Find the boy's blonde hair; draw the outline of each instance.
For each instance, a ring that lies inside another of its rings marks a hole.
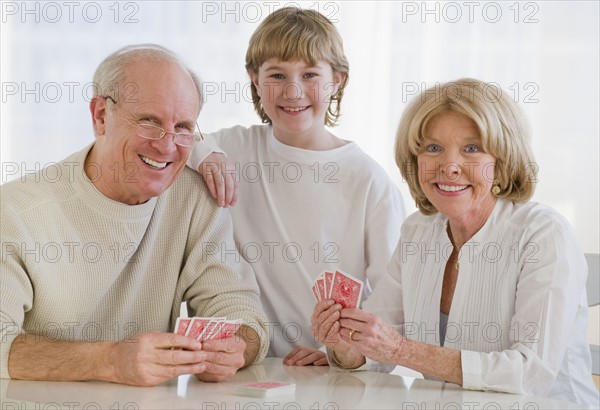
[[[530,144],[531,135],[528,123],[522,111],[506,92],[493,83],[486,83],[475,79],[465,78],[428,88],[411,101],[403,113],[396,136],[395,151],[396,163],[400,170],[420,211],[426,215],[436,214],[437,210],[426,197],[419,183],[418,157],[426,128],[430,120],[438,114],[445,112],[455,112],[467,116],[476,124],[484,151],[495,157],[494,184],[500,190],[494,195],[517,202],[526,202],[532,197],[537,179],[537,168]]]
[[[334,71],[342,74],[343,78],[338,90],[332,97],[325,118],[325,126],[335,126],[341,114],[341,101],[349,76],[349,65],[343,50],[343,42],[335,26],[323,15],[313,10],[290,7],[286,7],[275,11],[265,18],[251,37],[246,55],[246,71],[258,75],[259,67],[270,58],[276,58],[282,61],[289,61],[302,60],[313,66],[318,60],[328,62]],[[255,84],[251,83],[251,89],[253,102],[255,109],[263,123],[272,124],[271,120],[266,114],[263,108]]]

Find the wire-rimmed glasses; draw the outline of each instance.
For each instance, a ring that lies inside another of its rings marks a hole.
[[[197,122],[195,127],[198,129],[198,133],[183,132],[171,132],[167,131],[161,127],[151,124],[139,122],[133,122],[129,120],[118,106],[116,101],[111,96],[105,96],[103,97],[112,101],[128,124],[136,129],[136,134],[140,137],[151,140],[160,140],[166,135],[170,134],[173,135],[173,140],[175,144],[184,147],[192,147],[195,142],[205,139],[200,131]]]

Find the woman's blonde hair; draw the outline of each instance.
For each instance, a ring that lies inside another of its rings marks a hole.
[[[409,103],[400,121],[395,141],[395,159],[404,179],[408,184],[412,195],[420,211],[427,215],[435,214],[437,210],[426,197],[419,183],[418,156],[426,127],[430,120],[438,114],[445,112],[454,112],[462,114],[471,119],[477,126],[484,151],[495,157],[496,161],[493,185],[500,189],[494,195],[517,202],[526,202],[532,197],[537,179],[537,168],[530,144],[531,135],[528,123],[520,107],[496,84],[468,78],[436,85],[422,92]]]
[[[319,61],[324,61],[330,64],[334,72],[342,73],[343,79],[336,93],[332,95],[325,119],[325,126],[335,126],[341,114],[341,101],[349,76],[349,65],[343,50],[343,42],[337,30],[330,20],[314,10],[285,7],[270,14],[259,26],[251,37],[246,55],[246,70],[250,73],[257,75],[261,65],[269,59],[276,58],[282,61],[289,61],[302,60],[313,66]],[[252,98],[255,109],[263,123],[271,124],[271,120],[264,111],[255,84],[251,83]]]

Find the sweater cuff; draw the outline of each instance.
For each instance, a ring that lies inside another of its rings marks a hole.
[[[480,352],[462,350],[461,353],[461,362],[463,382],[463,388],[473,390],[483,390],[482,375],[482,368]]]
[[[251,364],[257,364],[261,362],[266,356],[268,352],[269,346],[269,337],[268,329],[262,319],[258,317],[252,317],[252,315],[245,314],[243,315],[236,315],[231,317],[234,319],[241,319],[244,325],[254,330],[258,336],[259,348],[256,356],[254,360]]]
[[[258,334],[260,342],[260,347],[256,357],[253,364],[257,364],[261,362],[267,355],[269,347],[270,341],[269,343],[270,337],[266,327],[262,326],[258,326],[258,327],[254,329]]]

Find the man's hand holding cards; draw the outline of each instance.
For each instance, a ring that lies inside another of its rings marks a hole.
[[[246,346],[245,341],[240,337],[233,337],[243,323],[241,320],[227,320],[223,317],[206,317],[180,318],[176,321],[174,333],[187,336],[199,341],[202,343],[202,349],[206,354],[206,371],[196,375],[200,380],[213,382],[217,381],[221,381],[234,375],[236,371],[244,365],[244,353]]]
[[[324,271],[321,276],[316,279],[311,289],[317,301],[332,299],[343,308],[359,308],[363,287],[363,282],[346,273],[339,271],[332,272],[328,271]]]

